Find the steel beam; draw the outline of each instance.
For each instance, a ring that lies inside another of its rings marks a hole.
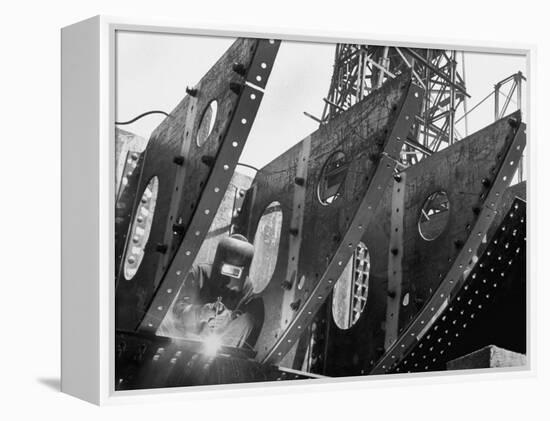
[[[260,361],[276,364],[291,350],[326,299],[368,225],[380,200],[390,181],[405,138],[414,122],[414,116],[419,110],[422,93],[420,88],[410,82],[410,75],[406,74],[385,84],[379,91],[322,127],[311,135],[311,153],[307,163],[306,198],[303,211],[306,216],[300,231],[289,225],[289,214],[283,213],[283,232],[276,271],[271,282],[262,295],[266,308],[266,319],[256,347]],[[296,160],[302,147],[299,143],[285,154],[263,168],[257,175],[254,183],[255,201],[250,212],[242,217],[257,221],[265,208],[273,201],[279,201],[284,210],[292,208],[293,189],[302,188],[291,181],[296,175]],[[318,198],[318,187],[327,157],[341,150],[347,158],[348,169],[338,197],[330,205],[323,205]],[[300,252],[292,292],[285,292],[281,285],[286,272],[286,263],[289,257],[289,236],[301,236]],[[294,297],[290,314],[285,307],[288,303],[282,298],[289,293]],[[256,226],[252,226],[247,238],[253,238]]]
[[[263,96],[263,92],[272,69],[279,46],[279,40],[238,39],[194,87],[187,89],[188,94],[153,133],[145,151],[143,162],[139,168],[140,180],[136,190],[138,201],[153,176],[158,178],[158,197],[150,234],[143,259],[135,275],[128,280],[121,269],[118,274],[115,300],[117,328],[131,331],[138,329],[154,333],[160,324],[184,277],[190,268],[220,204],[246,141]],[[218,106],[211,133],[206,138],[204,131],[209,122],[207,111],[214,100]],[[134,206],[132,219],[138,209]],[[198,141],[200,134],[203,141]]]

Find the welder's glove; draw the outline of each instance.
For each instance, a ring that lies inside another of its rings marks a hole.
[[[209,303],[204,305],[201,309],[200,314],[200,318],[202,322],[205,322],[207,326],[211,333],[219,333],[223,331],[227,326],[232,319],[232,314],[231,310],[227,309],[222,303],[219,302],[215,303]]]

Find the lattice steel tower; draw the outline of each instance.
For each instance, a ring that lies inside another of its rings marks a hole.
[[[416,118],[416,125],[406,141],[402,156],[402,162],[404,166],[412,165],[425,156],[442,149],[467,134],[467,123],[464,122],[464,133],[459,133],[456,128],[455,114],[461,105],[466,113],[466,103],[465,99],[470,96],[466,93],[464,77],[457,69],[457,52],[453,51],[345,44],[337,44],[335,53],[334,70],[322,117],[320,123],[324,123],[361,100],[382,85],[384,81],[410,69],[413,80],[425,89],[422,111]]]

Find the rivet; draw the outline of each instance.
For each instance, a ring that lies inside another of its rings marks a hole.
[[[199,91],[195,88],[192,88],[186,87],[186,92],[189,96],[196,97],[198,92]]]
[[[181,156],[176,156],[173,158],[173,162],[178,165],[181,166],[184,164],[184,157],[180,155]]]
[[[229,86],[231,91],[234,93],[238,95],[242,92],[243,88],[243,85],[239,83],[235,82],[230,82]]]
[[[215,162],[215,158],[213,156],[205,155],[201,157],[201,162],[206,165],[209,166],[213,166]]]
[[[160,253],[163,254],[165,254],[168,250],[168,246],[165,244],[157,244],[155,250]]]
[[[177,224],[173,224],[172,229],[173,232],[179,235],[180,235],[184,234],[185,230],[185,225],[181,223],[175,223]]]
[[[246,75],[246,67],[241,63],[233,63],[232,68],[233,71],[243,77]]]
[[[281,284],[282,288],[286,290],[290,290],[292,287],[293,283],[288,280],[284,280]]]

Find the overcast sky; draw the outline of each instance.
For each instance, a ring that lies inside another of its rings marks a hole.
[[[229,47],[235,40],[231,38],[179,35],[171,35],[131,32],[119,32],[117,38],[117,121],[128,120],[146,111],[155,109],[169,112],[184,98],[186,86],[193,86]],[[318,128],[318,123],[303,115],[303,110],[320,118],[323,108],[322,98],[327,95],[331,77],[334,57],[334,44],[283,42],[268,83],[265,95],[240,161],[260,168]],[[520,56],[473,53],[465,53],[465,72],[467,89],[472,98],[467,101],[471,108],[491,91],[495,83],[518,71],[526,72],[526,59]],[[493,116],[493,104],[492,99],[469,115],[469,133],[490,123]],[[164,117],[157,115],[146,117],[131,125],[122,126],[126,130],[147,138]],[[463,125],[457,128],[463,134]],[[460,108],[458,117],[464,112]],[[459,59],[459,69],[463,66]]]

